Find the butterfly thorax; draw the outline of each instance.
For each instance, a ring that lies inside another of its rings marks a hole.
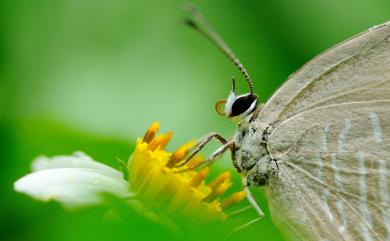
[[[253,185],[260,186],[267,185],[271,177],[276,174],[277,170],[276,164],[270,157],[267,148],[267,138],[271,131],[271,125],[258,122],[256,119],[252,121],[250,116],[239,123],[234,139],[235,139],[237,157],[233,164],[241,174],[247,177],[247,185]]]

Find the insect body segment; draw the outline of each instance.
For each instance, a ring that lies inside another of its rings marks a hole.
[[[275,174],[275,177],[278,169],[276,162],[273,162],[273,158],[271,158],[267,148],[266,136],[270,130],[270,125],[261,123],[255,119],[253,120],[251,115],[237,125],[238,127],[234,137],[235,142],[237,146],[237,157],[234,161],[237,163],[234,165],[239,167],[243,175],[247,176],[247,185],[249,186],[253,185],[258,186],[262,186],[268,184],[269,178]]]

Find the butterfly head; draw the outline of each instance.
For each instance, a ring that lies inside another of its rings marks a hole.
[[[220,51],[233,63],[242,74],[250,89],[250,93],[239,95],[237,96],[235,92],[235,82],[234,78],[231,92],[226,100],[221,100],[216,103],[215,108],[218,114],[225,116],[233,120],[243,120],[252,113],[256,109],[257,105],[257,96],[253,92],[253,85],[251,80],[247,71],[243,65],[230,48],[217,33],[200,13],[191,4],[186,10],[192,15],[194,19],[186,19],[185,22],[187,25],[200,33],[217,46]]]
[[[244,119],[252,113],[256,109],[258,101],[256,95],[252,91],[249,93],[238,95],[236,95],[235,90],[235,80],[233,76],[232,81],[232,88],[227,99],[220,100],[216,103],[215,108],[217,113],[230,119],[235,120],[240,120]],[[224,105],[224,110],[222,106],[222,105]]]

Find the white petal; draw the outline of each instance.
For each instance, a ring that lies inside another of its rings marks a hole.
[[[123,178],[123,174],[119,171],[111,167],[106,165],[99,162],[94,161],[91,157],[82,152],[76,152],[71,155],[64,155],[51,157],[41,156],[36,158],[32,163],[32,169],[34,172],[43,170],[47,169],[66,168],[86,168],[95,170],[99,170],[105,172],[110,175]]]
[[[47,169],[35,172],[25,176],[18,180],[14,185],[15,190],[19,192],[25,193],[39,200],[56,200],[61,202],[68,206],[84,205],[97,203],[101,201],[101,193],[110,193],[123,198],[133,195],[129,191],[128,182],[123,179],[123,178],[107,174],[106,170],[102,170],[83,168],[57,168],[55,169]]]

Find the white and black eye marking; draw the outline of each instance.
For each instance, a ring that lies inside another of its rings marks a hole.
[[[251,92],[249,93],[236,96],[235,91],[235,80],[236,79],[232,78],[232,88],[230,93],[226,101],[225,106],[224,114],[229,118],[233,118],[238,117],[239,119],[243,119],[253,112],[256,109],[257,105],[257,96]]]
[[[247,95],[242,95],[237,97],[234,101],[231,107],[230,117],[233,117],[238,116],[246,112],[247,112],[251,113],[254,109],[256,105],[257,100],[257,96],[256,96],[252,94],[245,94]]]

